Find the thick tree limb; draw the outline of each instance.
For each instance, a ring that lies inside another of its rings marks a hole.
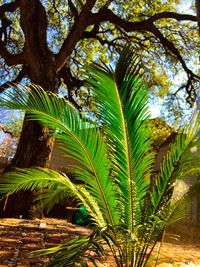
[[[87,1],[79,15],[75,21],[75,22],[69,34],[63,43],[59,53],[57,54],[56,59],[56,68],[58,73],[62,67],[64,67],[68,59],[68,58],[74,49],[77,43],[80,39],[83,33],[87,26],[94,24],[96,24],[92,22],[92,24],[89,19],[91,11],[96,1],[97,0],[87,0]]]
[[[76,19],[78,16],[78,11],[75,6],[71,0],[68,0],[68,4],[70,8],[71,11],[75,17]]]
[[[25,51],[33,52],[37,54],[43,52],[41,53],[46,54],[50,53],[47,42],[47,20],[46,13],[45,9],[39,0],[28,0],[30,1],[19,0],[21,19],[20,23],[25,36]]]
[[[188,20],[196,22],[197,20],[196,16],[189,15],[185,14],[185,15],[172,12],[164,12],[154,15],[147,19],[145,19],[139,22],[132,22],[121,18],[115,14],[109,9],[105,8],[102,8],[98,13],[90,15],[92,16],[91,22],[93,19],[93,24],[98,23],[105,22],[107,21],[112,23],[119,27],[123,28],[126,32],[141,31],[149,31],[154,22],[158,21],[157,20],[170,18],[173,19],[180,21]]]
[[[2,18],[1,16],[1,21],[0,36],[0,40],[2,40],[2,42],[6,47],[6,45],[8,41],[8,37],[9,35],[7,33],[7,28],[10,27],[10,26],[12,22],[4,16]]]
[[[163,18],[168,19],[166,18],[174,19],[178,21],[183,21],[187,20],[196,22],[197,20],[196,16],[191,15],[187,14],[180,14],[173,12],[162,12],[158,14],[156,14],[152,16],[148,19],[146,20],[152,23],[160,19],[165,19]]]
[[[0,6],[0,17],[3,16],[4,16],[5,12],[14,12],[19,6],[19,0],[15,0],[14,2],[4,4]]]
[[[119,37],[113,38],[113,39],[109,41],[109,40],[104,39],[92,31],[89,32],[87,31],[83,33],[82,39],[94,39],[98,41],[101,45],[105,45],[106,44],[110,48],[111,46],[116,47],[117,45],[116,41],[123,40],[126,42],[128,42],[127,38],[123,37]]]
[[[20,24],[25,36],[24,52],[26,56],[26,63],[29,67],[30,71],[30,77],[32,82],[41,86],[45,89],[53,92],[57,92],[56,82],[55,67],[55,60],[53,52],[49,49],[47,41],[47,26],[48,26],[46,10],[42,4],[42,1],[36,0],[19,0],[21,17]]]
[[[25,63],[25,59],[24,54],[23,52],[19,54],[13,54],[9,53],[7,49],[5,48],[4,43],[5,42],[0,41],[0,55],[5,61],[8,66],[12,66],[20,64],[24,64]]]
[[[144,20],[140,22],[133,22],[125,20],[114,14],[111,10],[106,8],[102,8],[99,12],[94,14],[91,13],[91,20],[92,24],[102,23],[103,22],[107,22],[105,21],[112,23],[117,26],[122,28],[126,31],[128,32],[135,31],[145,31],[147,30],[149,26],[149,22],[146,20]]]

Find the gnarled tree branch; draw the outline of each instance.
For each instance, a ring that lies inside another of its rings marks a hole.
[[[167,39],[155,25],[151,25],[150,30],[154,35],[155,36],[159,39],[162,45],[166,48],[168,48],[168,50],[172,52],[172,54],[176,56],[176,57],[182,65],[182,66],[186,73],[190,75],[194,75],[194,77],[199,78],[200,78],[194,74],[193,73],[187,66],[184,60],[179,51],[172,42]]]
[[[19,6],[19,0],[15,0],[14,2],[4,4],[0,6],[0,18],[2,15],[3,17],[5,13],[8,12],[14,12]]]
[[[49,48],[48,50],[47,37],[47,20],[46,13],[45,9],[39,0],[28,0],[30,1],[19,0],[21,17],[20,23],[25,36],[25,51],[29,50],[29,54],[31,50],[32,51],[36,54],[40,53],[45,54],[51,53],[50,52]],[[31,29],[30,31],[30,24],[32,28]],[[28,10],[29,12],[26,11]]]
[[[91,20],[93,20],[93,24],[97,23],[108,22],[113,23],[117,27],[127,33],[130,32],[139,32],[143,33],[148,32],[153,34],[167,50],[171,52],[171,54],[175,56],[181,64],[184,70],[187,74],[188,78],[187,86],[185,87],[187,92],[191,95],[191,98],[193,98],[192,94],[195,95],[192,92],[194,89],[192,82],[196,81],[200,81],[200,77],[194,73],[187,65],[179,51],[175,46],[173,42],[163,35],[161,31],[155,26],[155,22],[161,19],[165,19],[169,18],[174,19],[178,21],[183,21],[188,20],[196,22],[198,17],[192,15],[173,13],[175,12],[163,12],[152,16],[139,22],[134,22],[123,19],[113,13],[110,9],[106,8],[102,8],[99,12],[95,14],[91,14]],[[85,34],[86,39],[90,34],[94,38],[93,34],[86,32]],[[186,99],[189,103],[190,99],[191,101],[190,97]]]
[[[78,41],[80,40],[83,33],[87,26],[94,24],[90,22],[90,16],[89,16],[94,5],[96,1],[97,0],[87,0],[87,1],[79,15],[75,21],[75,22],[70,32],[64,42],[59,52],[56,57],[56,68],[58,73],[62,67],[64,67],[68,59],[75,47]]]
[[[191,15],[187,14],[180,14],[173,12],[162,12],[157,14],[156,14],[147,19],[150,23],[152,23],[158,20],[163,19],[168,19],[166,18],[174,19],[178,21],[184,21],[188,20],[191,21],[196,22],[197,20],[196,16]]]
[[[78,11],[75,6],[71,0],[68,0],[68,4],[71,11],[75,17],[76,19],[78,16]]]
[[[0,41],[0,55],[5,61],[8,66],[12,66],[20,64],[25,64],[25,61],[24,52],[17,54],[13,54],[9,53],[5,46],[4,47],[4,42]]]

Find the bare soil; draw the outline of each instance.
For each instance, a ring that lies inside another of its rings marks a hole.
[[[49,257],[31,258],[30,256],[30,252],[38,249],[51,247],[65,242],[76,235],[84,235],[90,233],[90,229],[84,227],[76,226],[63,220],[45,218],[41,220],[8,219],[0,219],[0,267],[35,267],[44,266],[49,261]],[[159,263],[177,263],[177,265],[183,263],[192,263],[200,267],[200,243],[192,244],[175,244],[164,242],[161,248]],[[99,262],[99,266],[115,267],[111,256],[108,255],[107,258]],[[152,266],[155,264],[156,253],[159,249],[159,243],[155,250],[152,260]]]

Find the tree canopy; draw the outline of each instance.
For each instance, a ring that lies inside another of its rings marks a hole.
[[[199,78],[195,73],[196,69],[190,67],[191,58],[199,47],[198,38],[197,19],[195,15],[178,13],[178,8],[181,4],[181,0],[130,1],[102,1],[40,0],[19,0],[11,1],[1,0],[0,14],[1,24],[0,37],[1,35],[0,50],[2,67],[1,72],[2,81],[20,81],[26,76],[33,82],[41,85],[46,89],[54,89],[60,85],[65,85],[67,89],[67,96],[78,108],[84,92],[80,88],[82,84],[80,72],[81,67],[85,62],[104,60],[108,54],[111,60],[116,60],[117,54],[126,41],[130,41],[135,49],[135,53],[142,55],[142,63],[145,68],[150,84],[157,87],[157,94],[163,94],[173,83],[172,78],[168,72],[170,65],[175,75],[180,69],[180,64],[187,75],[187,79],[177,90],[186,89],[186,97],[189,102],[194,101],[195,95],[195,83]],[[75,92],[78,96],[75,103],[74,98]],[[1,91],[8,85],[2,84]]]

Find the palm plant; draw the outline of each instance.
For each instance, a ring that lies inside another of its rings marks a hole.
[[[85,78],[94,98],[97,111],[98,126],[84,115],[79,113],[68,101],[51,93],[47,93],[39,87],[33,85],[31,90],[25,87],[18,87],[19,97],[15,97],[9,91],[1,101],[1,105],[8,109],[19,109],[27,112],[30,120],[38,120],[49,128],[66,154],[80,163],[73,166],[73,176],[79,183],[72,183],[66,174],[44,168],[17,169],[2,176],[0,184],[0,193],[4,197],[22,190],[32,190],[44,188],[40,195],[39,199],[48,205],[51,205],[70,195],[77,199],[77,203],[85,206],[90,216],[90,224],[93,231],[90,236],[76,237],[63,245],[37,252],[41,254],[49,254],[56,253],[55,258],[46,266],[88,266],[88,260],[96,266],[95,257],[88,251],[93,251],[100,256],[104,255],[105,243],[110,250],[118,267],[136,267],[145,266],[156,243],[161,237],[166,225],[174,222],[182,217],[184,208],[191,193],[188,193],[180,199],[172,200],[173,186],[176,179],[176,173],[182,154],[194,137],[198,128],[195,118],[188,129],[177,136],[176,140],[171,146],[160,168],[160,172],[154,173],[153,166],[155,159],[150,138],[151,133],[145,126],[145,121],[149,119],[148,103],[148,92],[139,74],[140,68],[137,59],[133,54],[131,47],[127,46],[122,52],[114,71],[111,67],[94,65],[85,69]]]

